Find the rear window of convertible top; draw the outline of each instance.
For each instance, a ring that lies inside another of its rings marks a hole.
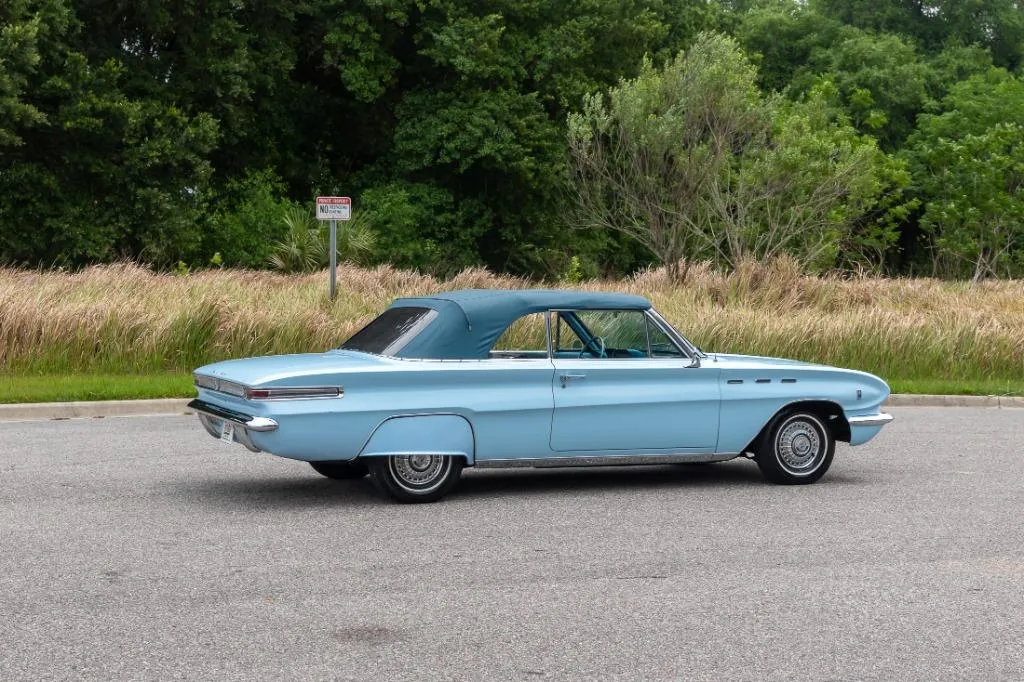
[[[411,334],[423,318],[433,312],[429,307],[395,307],[386,310],[341,345],[341,349],[358,351],[375,354],[383,354],[390,349],[392,353],[396,352],[410,340],[403,337]],[[396,344],[403,341],[401,345]]]

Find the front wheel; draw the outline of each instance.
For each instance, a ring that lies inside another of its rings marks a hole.
[[[823,476],[830,466],[834,455],[835,441],[827,427],[817,415],[805,412],[794,412],[778,416],[769,429],[756,454],[757,464],[767,479],[778,484],[807,484],[815,482]]]
[[[365,462],[361,461],[345,462],[347,461],[313,461],[309,463],[316,472],[326,477],[337,480],[345,480],[358,479],[367,475],[368,469]]]
[[[422,454],[373,457],[367,458],[370,473],[374,482],[381,491],[396,501],[404,503],[424,503],[437,501],[450,492],[458,482],[463,466],[463,458],[455,456],[433,455]]]

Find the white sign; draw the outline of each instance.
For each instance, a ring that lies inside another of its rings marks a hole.
[[[321,196],[316,198],[316,219],[323,221],[346,221],[351,219],[351,208],[352,202],[350,197],[325,197]]]

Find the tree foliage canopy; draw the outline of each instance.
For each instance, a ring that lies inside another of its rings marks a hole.
[[[955,276],[1022,275],[1015,183],[1019,113],[1013,109],[1024,55],[1024,11],[1016,0],[583,0],[300,0],[8,0],[0,5],[0,262],[70,266],[129,257],[164,267],[206,265],[216,253],[225,264],[264,268],[288,232],[285,216],[317,194],[351,194],[376,237],[370,259],[441,273],[477,263],[515,273],[558,276],[572,266],[588,274],[627,272],[656,260],[666,244],[638,243],[621,230],[569,229],[574,193],[570,113],[594,121],[599,101],[618,116],[642,112],[641,100],[668,118],[653,124],[622,119],[616,124],[644,131],[650,144],[692,165],[661,169],[662,189],[650,187],[649,202],[682,192],[702,196],[679,221],[691,221],[683,257],[721,260],[793,251],[815,268],[863,266]],[[685,121],[685,110],[739,115],[729,144],[714,141]],[[665,69],[682,69],[678,54],[691,55],[690,84],[672,93],[641,92]],[[699,34],[729,36],[727,56],[696,40]],[[834,179],[826,203],[813,177]],[[680,124],[698,140],[670,139]],[[686,93],[678,112],[664,102]],[[786,241],[766,238],[788,224]]]
[[[837,95],[834,87],[796,103],[762,95],[756,84],[756,71],[733,40],[720,34],[702,33],[689,50],[658,68],[645,59],[639,75],[612,88],[606,96],[589,96],[582,113],[570,115],[568,123],[575,195],[582,225],[617,230],[641,242],[677,275],[680,262],[711,258],[733,267],[750,258],[765,260],[788,253],[810,267],[831,267],[841,246],[857,239],[852,227],[876,204],[885,188],[885,158],[872,138],[859,135],[829,100]]]

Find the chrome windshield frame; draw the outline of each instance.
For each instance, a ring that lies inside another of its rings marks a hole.
[[[707,356],[680,333],[652,307],[645,311],[649,319],[675,343],[679,348],[691,361],[703,357]]]

